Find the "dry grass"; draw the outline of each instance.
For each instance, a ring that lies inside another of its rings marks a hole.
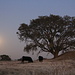
[[[69,51],[71,52],[66,52],[66,53],[61,55],[57,58],[56,59],[57,60],[68,60],[72,59],[70,60],[75,60],[75,51]],[[55,59],[54,59],[54,60],[55,60]]]
[[[75,75],[75,60],[70,58],[70,59],[62,60],[57,61],[59,60],[57,59],[53,60],[55,59],[51,60],[45,60],[42,62],[35,61],[32,63],[25,63],[23,64],[19,61],[5,61],[7,62],[3,61],[0,61],[0,75]],[[70,56],[73,55],[73,51],[72,54],[69,56],[72,57]],[[65,57],[65,56],[66,55],[62,56]]]

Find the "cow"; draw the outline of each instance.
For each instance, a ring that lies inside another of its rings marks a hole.
[[[42,62],[43,61],[43,57],[41,56],[39,56],[39,61]]]
[[[28,61],[28,63],[29,63],[33,62],[32,58],[28,56],[22,56],[22,63],[24,63],[24,61]]]

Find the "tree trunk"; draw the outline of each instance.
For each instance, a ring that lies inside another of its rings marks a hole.
[[[58,53],[60,52],[56,51],[54,53],[54,58],[57,58],[58,57]]]

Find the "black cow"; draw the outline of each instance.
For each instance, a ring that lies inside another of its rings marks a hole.
[[[42,62],[43,61],[43,57],[41,56],[39,56],[39,61]]]
[[[22,63],[24,63],[24,61],[28,61],[29,63],[34,61],[32,59],[32,58],[28,56],[23,56],[22,59]]]

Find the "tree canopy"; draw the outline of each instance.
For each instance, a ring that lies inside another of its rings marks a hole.
[[[33,52],[39,50],[40,50],[39,53],[43,51],[45,52],[49,52],[53,54],[55,59],[57,57],[59,52],[62,51],[68,51],[74,49],[75,49],[75,17],[71,17],[66,15],[67,16],[62,17],[58,15],[52,15],[52,14],[49,16],[40,16],[36,19],[33,19],[31,20],[29,25],[24,23],[22,23],[18,29],[18,33],[17,31],[18,36],[21,41],[25,41],[25,44],[24,51],[28,52],[32,51]]]

